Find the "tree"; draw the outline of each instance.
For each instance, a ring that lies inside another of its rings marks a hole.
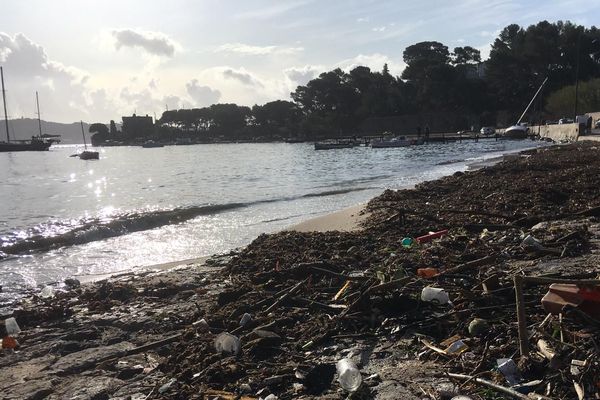
[[[110,120],[110,135],[114,137],[115,136],[118,134],[117,128],[114,120]]]
[[[90,133],[94,133],[91,137],[91,141],[93,145],[98,145],[107,140],[109,136],[109,132],[107,126],[101,123],[94,123],[89,126],[88,131]]]
[[[108,136],[109,131],[106,125],[101,123],[94,123],[90,125],[88,129],[89,133],[97,133],[103,136]]]
[[[462,47],[456,47],[453,52],[452,57],[452,61],[454,65],[472,64],[476,64],[481,62],[481,58],[480,51],[470,46],[466,46]]]
[[[407,66],[402,74],[402,78],[412,81],[422,81],[427,74],[428,69],[442,65],[446,65],[450,60],[450,55],[447,46],[435,41],[426,41],[417,43],[406,48],[403,54],[403,58]]]

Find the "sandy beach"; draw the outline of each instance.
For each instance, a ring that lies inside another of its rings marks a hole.
[[[275,234],[258,236],[248,247],[204,260],[184,260],[136,274],[122,274],[86,284],[74,280],[48,298],[28,297],[12,314],[23,330],[15,336],[21,347],[0,351],[0,389],[6,399],[78,398],[93,399],[266,398],[270,393],[280,399],[305,398],[347,398],[336,379],[335,362],[344,357],[354,360],[361,372],[363,383],[354,397],[380,399],[422,399],[424,391],[439,399],[461,394],[483,399],[490,389],[475,379],[461,385],[473,375],[513,391],[495,365],[498,358],[513,358],[524,381],[542,381],[531,390],[544,398],[574,398],[573,382],[557,377],[551,368],[568,369],[569,364],[550,367],[549,361],[533,349],[543,339],[557,353],[571,349],[573,359],[597,359],[591,337],[572,332],[587,332],[595,326],[583,313],[567,312],[561,317],[563,340],[552,340],[552,327],[559,323],[559,316],[548,315],[539,305],[548,285],[525,286],[526,322],[533,327],[526,341],[531,351],[527,357],[520,353],[513,276],[538,276],[593,280],[599,273],[600,229],[597,199],[599,149],[587,144],[532,150],[498,164],[417,185],[413,190],[387,191],[368,203],[315,219]],[[215,351],[215,341],[224,331],[238,338],[242,347],[232,353]],[[443,288],[452,303],[436,304],[421,300],[421,291],[428,286]],[[593,365],[579,376],[581,384],[589,391],[597,371]],[[449,348],[460,345],[467,348],[455,354]],[[545,393],[545,383],[552,380],[552,393]],[[406,237],[413,237],[413,245],[402,247]],[[434,239],[426,239],[429,232],[443,232]],[[483,328],[472,332],[475,319]],[[423,276],[422,268],[437,272]]]

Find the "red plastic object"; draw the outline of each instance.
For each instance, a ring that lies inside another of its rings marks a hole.
[[[439,269],[435,268],[420,268],[418,269],[417,270],[417,275],[423,278],[431,278],[436,276],[439,275]]]
[[[438,238],[448,233],[448,229],[444,230],[443,230],[418,237],[416,239],[417,242],[421,244],[421,243],[425,243],[437,238]]]
[[[596,287],[579,287],[573,284],[551,284],[547,293],[542,299],[542,305],[545,310],[550,313],[555,314],[560,314],[565,306],[577,307],[582,311],[591,316],[596,318],[600,318],[600,289]]]
[[[2,348],[7,349],[14,349],[18,346],[18,342],[13,338],[9,336],[7,336],[2,339]]]

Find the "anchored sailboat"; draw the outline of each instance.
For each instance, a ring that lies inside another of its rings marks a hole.
[[[84,129],[82,120],[81,122],[80,120],[82,133],[84,144],[84,148],[85,150],[79,154],[79,158],[85,160],[99,159],[99,152],[93,151],[89,151],[87,150],[87,146]]]
[[[61,141],[55,138],[60,135],[42,135],[41,128],[41,123],[39,107],[38,95],[36,91],[36,99],[38,116],[39,136],[34,136],[29,140],[16,140],[14,139],[11,141],[10,137],[8,120],[6,103],[6,99],[4,83],[3,68],[0,66],[0,77],[2,89],[2,94],[5,122],[5,126],[7,139],[6,142],[0,142],[0,152],[31,151],[47,151],[53,143],[57,143]]]

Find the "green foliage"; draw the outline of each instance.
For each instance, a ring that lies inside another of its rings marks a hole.
[[[572,89],[558,90],[574,83],[578,63],[580,82],[600,77],[600,31],[594,27],[586,28],[567,21],[552,23],[543,21],[525,28],[515,24],[505,26],[492,45],[489,59],[482,63],[480,51],[470,46],[457,47],[450,53],[448,47],[437,41],[425,41],[408,46],[402,54],[406,67],[400,77],[392,76],[386,63],[379,72],[364,66],[359,66],[347,72],[339,68],[323,73],[306,84],[297,87],[291,94],[293,102],[278,100],[250,108],[233,104],[218,104],[203,108],[165,111],[159,121],[161,131],[176,132],[209,140],[220,137],[232,140],[254,138],[279,138],[299,136],[313,138],[355,135],[358,126],[367,119],[426,113],[452,113],[468,121],[478,120],[483,125],[493,125],[501,115],[507,117],[520,114],[543,80],[548,77],[546,92],[556,91],[548,100],[548,109],[557,115],[570,115],[572,107]],[[599,110],[597,84],[593,82],[580,88],[580,110]]]
[[[547,102],[546,109],[554,118],[558,118],[566,116],[572,117],[574,112],[575,92],[575,85],[569,85],[554,92],[548,97]],[[581,114],[600,110],[600,77],[586,82],[580,82],[578,93],[578,113]]]

